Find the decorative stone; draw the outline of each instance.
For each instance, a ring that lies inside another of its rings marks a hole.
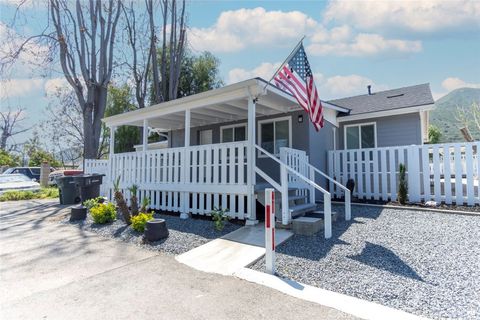
[[[145,239],[152,242],[155,241],[168,237],[169,233],[164,219],[155,219],[148,221],[145,227],[144,233]]]
[[[85,220],[87,216],[87,208],[82,205],[81,206],[73,207],[71,208],[71,212],[70,221]]]
[[[313,236],[323,228],[323,220],[319,218],[309,217],[298,217],[300,218],[293,219],[292,222],[292,231],[296,234],[309,236]]]

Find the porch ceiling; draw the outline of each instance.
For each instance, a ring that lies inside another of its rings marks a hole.
[[[296,100],[291,96],[272,85],[268,85],[265,89],[266,81],[256,78],[198,94],[151,106],[146,108],[133,111],[103,119],[104,123],[110,127],[123,125],[142,126],[144,119],[148,120],[149,126],[167,131],[184,128],[185,120],[185,110],[191,110],[191,127],[228,122],[247,119],[249,99],[258,98],[256,105],[256,112],[257,116],[278,114],[301,109]]]

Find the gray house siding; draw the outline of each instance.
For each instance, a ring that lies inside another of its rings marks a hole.
[[[415,113],[406,114],[384,117],[380,117],[348,122],[341,122],[338,130],[337,139],[338,137],[337,143],[338,149],[344,149],[344,133],[346,125],[376,122],[377,147],[399,146],[417,144],[422,144],[421,131],[421,123],[419,112]]]
[[[311,123],[309,133],[310,137],[309,142],[309,147],[307,153],[309,156],[310,164],[317,168],[325,173],[329,172],[328,171],[328,150],[333,150],[334,146],[333,144],[334,140],[334,125],[327,121],[324,122],[324,126],[318,133],[315,129]],[[318,173],[315,177],[315,182],[324,188],[328,189],[328,185],[325,178],[321,177]],[[323,200],[323,194],[317,190],[316,193],[316,200]]]

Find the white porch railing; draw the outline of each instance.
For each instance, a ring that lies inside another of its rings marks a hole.
[[[128,188],[135,184],[139,186],[138,198],[149,197],[151,204],[151,208],[177,212],[188,212],[201,215],[208,214],[215,208],[229,209],[229,216],[241,219],[247,218],[247,176],[248,166],[246,160],[246,150],[247,142],[236,142],[228,143],[166,149],[138,152],[115,154],[108,161],[105,183],[108,197],[112,197],[113,181],[120,176],[120,188],[128,199],[130,195]],[[85,168],[87,173],[96,168],[102,167],[103,163],[93,164],[96,160],[89,160],[89,166]]]
[[[433,200],[449,204],[466,205],[480,204],[480,191],[479,187],[480,169],[480,141],[468,143],[421,145],[365,149],[330,151],[328,157],[329,175],[344,185],[350,179],[354,179],[356,185],[354,195],[360,198],[383,200],[396,200],[398,187],[398,170],[400,162],[406,165],[409,201],[416,202]],[[340,191],[331,183],[331,189],[336,196],[340,196]]]
[[[316,174],[317,174],[324,178],[335,186],[339,190],[343,191],[345,199],[345,218],[347,221],[351,219],[351,197],[350,190],[340,183],[336,181],[317,168],[310,164],[309,159],[305,151],[285,147],[280,149],[280,158],[282,162],[294,169],[314,182],[316,181]],[[315,188],[298,178],[298,176],[289,174],[288,177],[289,183],[299,187],[309,188],[310,202],[315,204]]]

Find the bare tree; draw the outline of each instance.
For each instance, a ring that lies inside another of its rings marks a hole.
[[[463,136],[465,137],[466,134],[469,135],[473,132],[475,136],[480,130],[480,105],[476,102],[472,102],[469,107],[459,106],[456,107],[456,113],[455,117],[462,127],[461,130]]]
[[[7,143],[10,138],[21,133],[28,131],[31,128],[20,128],[19,125],[21,121],[25,119],[24,114],[24,109],[22,108],[12,111],[10,107],[5,111],[1,111],[0,114],[1,119],[0,126],[1,135],[0,138],[0,150],[7,150]]]
[[[150,50],[152,65],[152,79],[153,83],[152,88],[152,102],[155,103],[176,99],[177,95],[182,60],[185,52],[186,32],[185,5],[185,0],[183,0],[180,8],[177,8],[177,0],[161,0],[162,14],[162,40],[160,70],[158,67],[157,44],[157,32],[154,21],[154,7],[153,0],[146,0],[147,12],[149,16],[150,28],[150,39],[151,43]],[[167,29],[169,29],[169,38],[167,41]]]
[[[124,6],[123,7],[125,18],[127,42],[131,50],[131,59],[125,59],[127,65],[131,71],[133,79],[135,83],[135,97],[139,108],[144,108],[148,89],[148,77],[151,70],[151,55],[150,53],[152,44],[156,43],[144,35],[149,33],[149,19],[144,11],[135,10],[133,1],[128,7]]]
[[[47,108],[48,117],[41,125],[41,129],[45,136],[45,139],[56,145],[61,145],[65,148],[78,148],[82,150],[81,154],[83,154],[84,143],[83,122],[82,108],[79,104],[74,92],[71,88],[59,87],[53,94],[53,96],[49,96],[50,100],[49,106]]]

